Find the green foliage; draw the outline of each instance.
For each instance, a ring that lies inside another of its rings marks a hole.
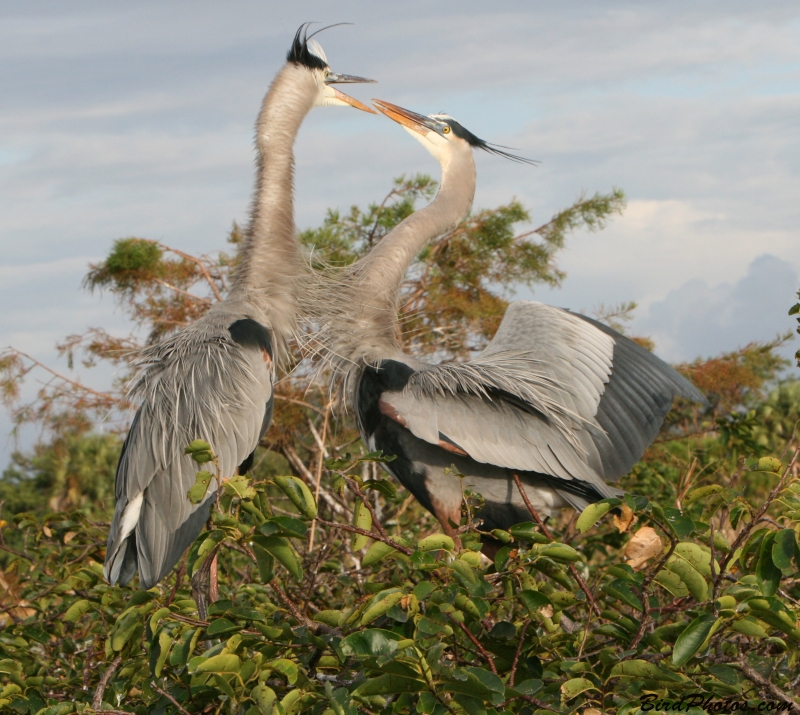
[[[293,713],[531,713],[537,709],[567,714],[590,706],[603,711],[636,708],[648,692],[757,700],[753,671],[787,693],[800,672],[797,569],[800,565],[800,481],[777,458],[763,458],[752,467],[772,475],[771,490],[761,505],[746,503],[752,519],[730,539],[710,539],[710,529],[729,531],[732,506],[743,499],[734,489],[699,487],[685,496],[683,510],[639,495],[588,509],[581,518],[582,537],[570,537],[570,529],[545,534],[530,521],[503,532],[506,543],[492,566],[475,551],[481,538],[470,494],[465,497],[459,548],[444,533],[425,536],[417,515],[397,523],[391,535],[377,522],[360,521],[364,528],[322,519],[311,490],[294,476],[256,482],[241,476],[224,483],[210,531],[203,533],[188,552],[187,571],[194,574],[207,559],[218,553],[220,594],[203,621],[183,579],[144,592],[104,584],[101,565],[107,529],[78,513],[16,514],[14,528],[24,536],[25,551],[10,551],[3,577],[15,603],[5,604],[6,624],[0,635],[0,706],[22,715],[71,705],[69,712],[91,712],[88,707],[137,713],[216,712],[247,715]],[[333,477],[354,501],[371,514],[379,488],[367,490],[361,473],[377,456],[331,462]],[[645,529],[652,529],[660,540],[637,572],[623,560]],[[360,530],[372,541],[354,581],[345,560],[360,557],[348,547]],[[308,549],[310,525],[326,533],[322,550]],[[194,453],[212,452],[212,446],[193,443]],[[710,514],[707,505],[714,495],[722,498]],[[623,511],[619,519],[604,507]],[[380,545],[379,559],[368,557]]]

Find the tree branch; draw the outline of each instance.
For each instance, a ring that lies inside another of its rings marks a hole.
[[[99,710],[102,706],[102,702],[105,689],[106,688],[114,673],[122,662],[122,656],[120,652],[114,659],[104,673],[99,682],[94,694],[92,702],[92,708],[95,710]]]

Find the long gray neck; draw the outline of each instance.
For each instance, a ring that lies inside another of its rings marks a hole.
[[[296,289],[305,271],[296,241],[293,205],[294,142],[301,123],[314,104],[318,89],[312,73],[305,68],[289,63],[278,73],[265,97],[256,123],[257,173],[250,220],[239,255],[239,262],[228,301],[244,301],[256,318],[285,338],[292,330],[297,313]]]
[[[377,360],[400,350],[397,315],[400,292],[407,270],[421,250],[431,241],[453,229],[469,212],[474,197],[476,174],[471,150],[466,144],[442,160],[442,177],[438,193],[432,203],[408,217],[383,238],[369,253],[348,269],[339,284],[338,293],[330,302],[338,304],[338,317],[328,327],[339,336],[330,334],[332,351],[341,358],[358,363]]]

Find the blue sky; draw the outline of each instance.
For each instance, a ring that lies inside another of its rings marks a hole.
[[[800,8],[794,3],[485,2],[429,3],[203,1],[115,3],[74,1],[63,3],[6,0],[0,7],[0,283],[3,305],[0,340],[55,364],[54,342],[89,325],[128,331],[110,298],[87,294],[79,288],[88,262],[102,258],[115,238],[134,235],[157,239],[191,252],[211,252],[221,247],[232,220],[245,221],[252,179],[252,126],[262,97],[301,21],[354,22],[320,36],[334,70],[374,77],[380,84],[352,88],[358,98],[378,97],[423,112],[447,111],[478,135],[542,161],[535,169],[480,154],[476,208],[494,206],[516,196],[540,223],[583,193],[623,188],[629,197],[628,210],[602,233],[574,235],[559,260],[568,277],[561,289],[536,291],[535,298],[580,310],[631,299],[640,303],[633,329],[656,339],[657,352],[670,361],[706,356],[793,329],[787,311],[800,284],[800,140],[797,129],[800,106]],[[327,108],[311,113],[297,142],[297,225],[316,226],[328,208],[379,199],[394,176],[421,171],[437,174],[435,161],[392,122],[350,110]],[[79,376],[101,386],[109,375],[78,371]],[[1,463],[12,445],[0,440]]]

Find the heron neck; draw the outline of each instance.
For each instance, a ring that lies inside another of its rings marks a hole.
[[[263,101],[256,125],[257,169],[249,222],[239,254],[239,260],[229,299],[244,299],[258,315],[253,316],[284,335],[291,331],[297,311],[295,290],[304,270],[296,240],[293,205],[294,142],[301,123],[314,104],[318,89],[312,75],[304,68],[289,63],[278,73]]]
[[[358,295],[353,297],[352,305],[358,305],[360,309],[351,334],[355,343],[369,347],[364,355],[352,356],[369,360],[385,357],[390,345],[393,350],[399,349],[397,312],[401,288],[408,269],[422,249],[431,241],[445,234],[457,226],[470,210],[474,197],[476,174],[471,150],[467,146],[463,151],[447,156],[441,161],[442,177],[436,197],[428,206],[414,213],[399,224],[376,245],[368,254],[351,267],[352,274],[350,283],[357,286]]]

